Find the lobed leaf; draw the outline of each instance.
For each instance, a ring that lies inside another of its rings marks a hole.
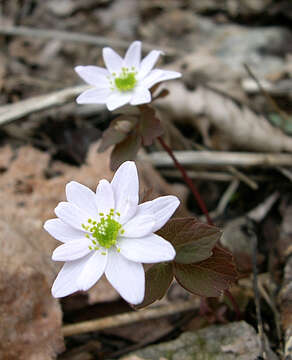
[[[160,120],[155,116],[155,112],[154,109],[146,105],[142,105],[141,107],[140,105],[141,117],[139,123],[139,127],[140,133],[142,137],[142,141],[145,146],[148,146],[152,144],[155,139],[163,134],[163,129]]]
[[[110,166],[112,170],[116,170],[122,163],[128,160],[135,160],[138,151],[141,145],[141,136],[135,131],[130,134],[121,142],[116,145],[115,146],[111,154],[111,157]]]
[[[220,238],[222,233],[219,228],[201,222],[194,218],[176,218],[169,221],[158,233],[158,234],[172,243],[176,250],[177,256],[176,254],[175,262],[185,264],[197,263],[207,259],[212,255],[212,250],[217,242]]]
[[[121,142],[126,139],[127,136],[131,131],[135,124],[136,124],[137,120],[135,117],[131,116],[126,116],[122,115],[112,121],[109,126],[103,133],[101,143],[99,147],[98,152],[103,152],[109,148],[110,146],[115,145]]]
[[[161,263],[153,265],[148,271],[147,269],[146,273],[145,296],[143,302],[136,307],[141,308],[147,306],[160,299],[164,296],[168,289],[172,281],[173,277],[173,271],[171,263]]]
[[[230,284],[237,279],[237,274],[232,255],[231,253],[217,246],[213,250],[213,255],[206,260],[193,264],[184,264],[174,263],[174,275],[180,285],[190,292],[197,295],[205,297],[217,297],[221,295],[223,291],[229,288]]]

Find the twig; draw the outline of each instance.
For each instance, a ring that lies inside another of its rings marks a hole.
[[[177,159],[182,165],[201,166],[225,166],[229,165],[250,167],[255,166],[269,167],[282,166],[291,166],[292,162],[292,154],[274,153],[262,153],[240,152],[207,151],[175,151],[174,154]],[[172,161],[164,152],[158,151],[140,157],[143,159],[145,156],[153,165],[163,167],[172,166]]]
[[[215,218],[221,215],[225,210],[225,209],[234,193],[235,193],[239,185],[239,180],[235,179],[236,180],[233,180],[227,188],[220,200],[216,209],[209,213],[212,218]]]
[[[257,257],[258,240],[256,235],[254,229],[252,222],[248,217],[247,220],[247,231],[250,237],[251,241],[252,254],[253,276],[253,287],[255,299],[256,314],[257,320],[257,324],[260,342],[260,356],[265,360],[273,359],[277,358],[271,350],[268,340],[265,335],[264,331],[262,318],[261,313],[260,301],[260,297],[258,285]]]
[[[207,221],[209,225],[212,225],[213,223],[210,217],[206,206],[198,191],[192,181],[188,176],[184,168],[181,164],[177,159],[174,153],[161,137],[157,137],[158,140],[169,156],[174,163],[177,168],[181,173],[184,180],[190,189],[196,200],[200,208],[206,217]]]
[[[257,190],[258,188],[258,184],[253,180],[249,177],[237,169],[233,166],[229,165],[230,166],[226,166],[227,171],[228,171],[238,179],[247,185],[254,190]],[[196,149],[201,150],[199,151],[210,150],[203,146],[202,145],[197,143],[193,143]]]
[[[285,168],[279,166],[275,168],[283,175],[291,181],[292,181],[292,172],[289,170]]]
[[[192,300],[184,302],[175,303],[164,306],[131,312],[99,319],[82,322],[76,324],[63,326],[62,331],[64,336],[70,336],[78,334],[87,333],[93,331],[98,331],[106,329],[135,323],[140,321],[158,318],[182,312],[193,310],[199,308],[198,302],[193,299]]]
[[[263,283],[263,277],[260,277],[258,282],[258,286],[261,296],[264,298],[266,302],[270,307],[274,315],[274,319],[278,340],[281,341],[282,337],[282,332],[280,324],[281,323],[280,319],[280,315],[276,306],[274,298],[272,297],[270,293],[269,295]],[[264,279],[266,283],[271,284],[272,280],[269,276],[268,280],[266,277]]]
[[[35,37],[45,39],[52,39],[56,40],[78,42],[90,44],[95,45],[100,47],[109,46],[117,48],[127,49],[130,43],[127,41],[117,39],[102,37],[103,36],[85,34],[73,32],[69,32],[56,30],[46,29],[33,28],[21,26],[0,26],[0,34],[11,36],[20,36]],[[181,54],[181,52],[174,48],[170,47],[162,46],[158,47],[168,55],[174,55]],[[143,51],[150,51],[157,48],[157,46],[147,43],[143,43]]]
[[[225,172],[202,171],[198,171],[188,170],[187,173],[190,178],[194,179],[207,180],[221,182],[230,182],[230,181],[238,179],[236,176]],[[174,169],[162,169],[161,174],[166,177],[173,178],[178,178],[182,175],[181,174],[178,170]],[[250,175],[248,178],[256,183],[256,181],[260,182],[271,181],[271,177],[270,176],[260,175]]]
[[[256,83],[258,85],[259,89],[264,96],[274,109],[281,117],[285,122],[288,121],[290,121],[288,114],[287,114],[281,109],[280,108],[274,100],[263,87],[260,82],[254,74],[248,65],[245,62],[244,66],[247,72],[250,76]]]
[[[87,85],[79,85],[62,90],[39,96],[33,97],[29,99],[20,101],[16,103],[3,106],[0,107],[0,126],[7,124],[13,121],[21,118],[29,114],[50,108],[54,106],[60,106],[66,103],[73,101],[74,98],[82,92],[91,87]]]
[[[170,336],[183,326],[185,324],[189,322],[197,315],[192,311],[185,315],[182,319],[176,320],[174,324],[170,325],[165,328],[155,330],[155,332],[154,333],[150,333],[145,336],[142,341],[116,351],[114,352],[109,355],[113,358],[117,358],[127,353],[132,352],[139,349],[139,350],[145,347],[145,346],[165,340],[165,338]]]
[[[244,183],[254,190],[257,190],[259,187],[257,183],[249,177],[237,169],[233,166],[227,166],[227,170],[236,177],[236,178]]]
[[[258,223],[262,221],[264,219],[275,203],[279,198],[280,195],[278,191],[276,191],[270,195],[261,203],[253,209],[249,211],[247,215],[249,219],[253,220],[253,221]]]

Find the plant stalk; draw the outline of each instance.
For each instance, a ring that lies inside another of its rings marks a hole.
[[[157,138],[160,143],[164,149],[169,155],[172,159],[175,165],[179,171],[180,171],[185,182],[188,186],[195,198],[201,210],[205,216],[207,221],[209,225],[213,225],[213,223],[211,219],[208,211],[204,201],[203,200],[194,184],[190,178],[187,174],[187,173],[183,166],[179,163],[170,147],[169,147],[160,136]]]

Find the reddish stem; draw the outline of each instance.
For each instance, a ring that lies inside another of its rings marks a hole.
[[[204,214],[206,217],[207,221],[209,225],[213,225],[213,223],[210,217],[206,206],[197,189],[187,174],[186,171],[183,166],[179,163],[171,149],[164,141],[161,137],[158,137],[157,139],[172,159],[175,165],[179,171],[180,171],[185,182],[187,184],[195,198],[201,210]]]
[[[225,296],[228,297],[231,303],[236,314],[236,319],[237,321],[241,319],[241,312],[237,303],[233,296],[229,290],[225,290]]]
[[[186,184],[187,184],[195,198],[200,208],[206,217],[207,221],[209,225],[213,225],[213,223],[209,215],[209,213],[206,206],[197,189],[187,174],[187,173],[183,166],[179,163],[170,147],[165,143],[163,139],[159,136],[157,139],[165,150],[169,155],[172,159],[174,163],[177,168],[181,173]],[[239,319],[241,318],[241,313],[237,303],[233,296],[230,292],[229,290],[225,290],[225,294],[229,299],[233,306],[234,310],[236,314],[236,318]]]

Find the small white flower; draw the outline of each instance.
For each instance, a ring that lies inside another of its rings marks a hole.
[[[154,233],[166,223],[179,205],[179,200],[174,196],[164,196],[138,205],[139,184],[137,170],[134,162],[127,161],[120,166],[110,183],[106,180],[101,180],[95,193],[85,186],[73,181],[66,185],[66,194],[68,202],[60,202],[55,210],[58,219],[47,220],[43,227],[54,237],[64,243],[55,249],[52,256],[53,260],[66,262],[57,277],[52,287],[52,296],[57,297],[63,297],[80,290],[86,291],[94,285],[104,273],[108,280],[126,301],[132,304],[138,304],[143,301],[145,289],[145,275],[142,263],[154,263],[173,260],[175,256],[175,250],[170,243]]]
[[[151,102],[151,94],[149,90],[152,86],[160,82],[181,77],[180,73],[173,71],[169,71],[153,68],[159,57],[162,52],[157,50],[153,50],[141,61],[141,41],[134,41],[129,47],[123,60],[113,49],[107,47],[103,49],[103,59],[107,69],[95,66],[78,66],[74,69],[82,79],[95,88],[84,91],[76,100],[78,104],[105,104],[110,111],[120,107],[128,103],[132,105],[137,105]]]

